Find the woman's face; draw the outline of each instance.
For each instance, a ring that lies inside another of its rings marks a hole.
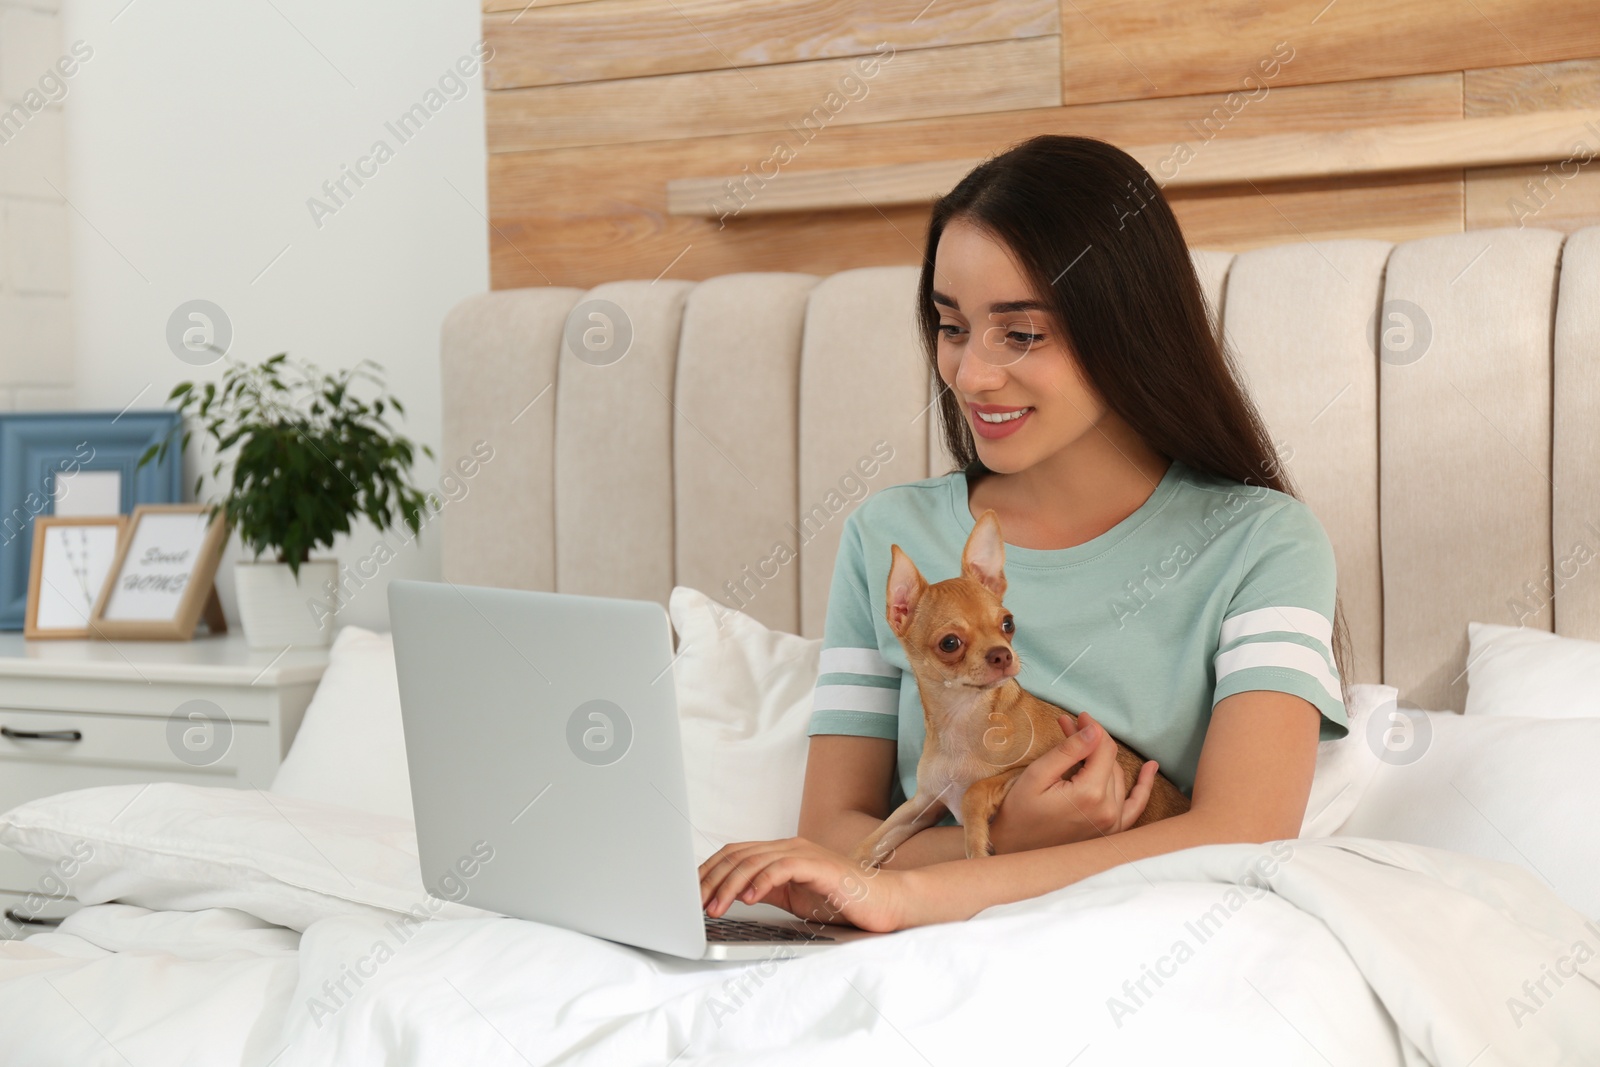
[[[1106,408],[1083,375],[1059,325],[1045,310],[1041,295],[1027,282],[1007,247],[973,224],[958,217],[944,228],[936,251],[933,302],[939,318],[938,373],[954,395],[973,432],[978,456],[986,467],[998,473],[1013,473],[1026,469],[1077,441],[1105,414]]]

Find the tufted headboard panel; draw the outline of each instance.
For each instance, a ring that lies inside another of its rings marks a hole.
[[[488,454],[443,513],[444,577],[458,582],[666,601],[674,584],[696,587],[776,628],[820,637],[842,518],[872,490],[949,470],[931,407],[934,389],[914,335],[915,267],[862,268],[828,276],[752,272],[692,281],[614,281],[587,291],[555,287],[489,292],[458,304],[442,327],[444,463]],[[1600,641],[1600,227],[1570,235],[1530,228],[1476,231],[1397,244],[1373,241],[1298,242],[1238,254],[1196,250],[1195,265],[1229,346],[1294,482],[1327,530],[1338,560],[1340,595],[1354,647],[1350,681],[1394,684],[1405,703],[1441,709],[1464,706],[1468,620],[1522,625]]]

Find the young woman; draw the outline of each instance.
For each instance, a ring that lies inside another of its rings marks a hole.
[[[1202,844],[1297,837],[1310,789],[1318,741],[1347,733],[1341,683],[1347,638],[1337,603],[1334,556],[1324,531],[1281,472],[1276,451],[1216,337],[1178,224],[1147,172],[1125,152],[1092,139],[1041,135],[981,164],[933,206],[917,299],[927,355],[945,387],[937,406],[956,471],[877,492],[846,519],[830,595],[798,838],[727,845],[700,866],[706,912],[721,916],[733,900],[771,902],[800,916],[882,930],[967,918],[987,907],[1038,895],[1123,863]],[[1021,775],[992,822],[996,855],[968,860],[953,816],[907,840],[879,870],[860,870],[845,857],[914,787],[925,727],[915,681],[884,612],[891,543],[901,545],[931,582],[958,574],[965,540],[985,508],[997,512],[1005,538],[1006,605],[1017,621],[1013,641],[1027,691],[1081,714],[1075,731]],[[1193,801],[1190,812],[1134,829],[1157,765]],[[1133,789],[1125,791],[1107,732],[1150,758]]]

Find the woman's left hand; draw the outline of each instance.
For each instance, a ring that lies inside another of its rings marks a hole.
[[[1018,852],[1106,836],[1130,828],[1142,814],[1153,789],[1158,764],[1146,760],[1130,789],[1117,762],[1117,743],[1085,712],[1075,722],[1065,713],[1058,720],[1065,736],[1064,741],[1039,756],[1018,777],[991,822],[991,838],[997,853]],[[1071,777],[1064,777],[1076,765]]]
[[[863,930],[886,932],[907,926],[908,872],[880,869],[863,870],[846,857],[801,837],[782,840],[734,843],[725,846],[699,866],[702,905],[707,915],[721,917],[733,901],[773,904],[801,918],[827,923],[844,921]]]

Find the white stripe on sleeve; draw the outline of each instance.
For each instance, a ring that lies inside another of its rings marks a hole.
[[[1288,606],[1277,606],[1250,610],[1224,620],[1221,626],[1219,645],[1225,646],[1239,637],[1272,632],[1286,632],[1297,633],[1318,640],[1325,647],[1331,647],[1333,623],[1320,613],[1311,609]]]
[[[1304,673],[1320,684],[1332,699],[1343,702],[1341,690],[1325,660],[1318,652],[1306,646],[1290,642],[1250,642],[1219,654],[1215,661],[1215,675],[1218,682],[1236,671],[1256,667],[1279,667]]]
[[[869,648],[840,646],[821,650],[819,662],[819,674],[840,673],[893,677],[900,676],[900,669],[888,663],[876,648]]]
[[[821,685],[814,689],[813,710],[834,710],[864,712],[898,716],[900,692],[899,688],[851,685]]]

